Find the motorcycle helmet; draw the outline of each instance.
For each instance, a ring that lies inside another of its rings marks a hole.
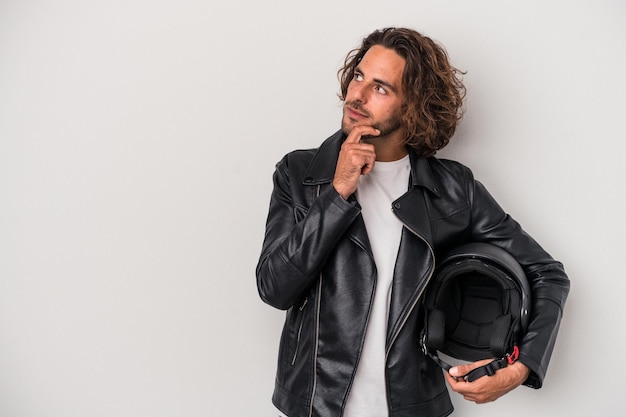
[[[437,351],[453,358],[468,361],[495,358],[491,363],[471,372],[464,379],[470,381],[485,375],[493,375],[495,371],[515,361],[519,353],[517,345],[519,339],[525,334],[529,319],[530,299],[530,287],[521,266],[508,252],[496,246],[485,243],[468,243],[455,248],[438,262],[434,275],[426,290],[424,301],[425,321],[421,339],[423,351],[445,369],[449,370],[451,366],[439,358]]]

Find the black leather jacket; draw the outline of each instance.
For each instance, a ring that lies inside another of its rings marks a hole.
[[[276,308],[288,310],[280,344],[277,376],[273,400],[275,405],[290,417],[318,416],[329,417],[341,416],[360,356],[375,287],[376,269],[358,202],[353,198],[346,201],[336,192],[331,184],[344,135],[338,131],[317,149],[292,152],[277,164],[263,247],[257,269],[257,286],[262,300]],[[454,246],[471,241],[489,242],[510,252],[524,268],[532,289],[532,308],[529,328],[520,345],[520,361],[531,369],[531,376],[525,384],[537,388],[541,386],[553,348],[569,286],[569,281],[561,264],[553,259],[502,209],[479,182],[475,181],[470,170],[459,163],[433,158],[420,158],[410,151],[411,177],[408,192],[395,201],[392,209],[404,225],[393,281],[386,346],[386,380],[389,417],[446,416],[453,410],[441,369],[421,351],[419,341],[423,318],[421,296],[432,275],[437,257]]]

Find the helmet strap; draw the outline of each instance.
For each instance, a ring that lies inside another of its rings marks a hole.
[[[484,376],[491,376],[495,375],[496,371],[516,362],[519,357],[519,350],[518,346],[514,346],[511,353],[507,354],[501,358],[492,361],[474,369],[465,375],[461,376],[455,377],[456,380],[463,380],[467,382],[472,382]],[[452,365],[441,359],[438,355],[436,351],[430,351],[426,345],[425,334],[422,334],[421,343],[423,352],[428,356],[445,371],[448,372],[452,367]]]

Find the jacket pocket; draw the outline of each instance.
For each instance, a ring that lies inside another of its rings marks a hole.
[[[277,375],[277,381],[279,385],[286,386],[293,382],[294,375],[294,369],[298,363],[299,352],[303,347],[302,345],[305,337],[306,329],[306,325],[305,321],[308,308],[309,301],[308,297],[303,299],[298,303],[293,305],[286,313],[285,322],[282,331],[279,349],[279,357]]]
[[[302,331],[304,323],[305,314],[308,303],[308,298],[305,298],[298,308],[295,314],[296,318],[295,323],[295,333],[294,338],[293,347],[289,364],[294,367],[297,359],[302,337]]]

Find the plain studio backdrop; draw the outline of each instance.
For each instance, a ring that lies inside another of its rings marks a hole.
[[[466,162],[501,204],[553,255],[564,263],[572,281],[572,290],[544,388],[537,391],[522,387],[491,404],[478,406],[452,394],[458,416],[623,416],[625,291],[626,177],[624,119],[626,115],[626,6],[620,0],[558,1],[293,1],[115,0],[92,2],[73,0],[1,0],[0,5],[0,417],[123,417],[274,416],[271,400],[279,336],[285,314],[262,303],[257,294],[254,271],[262,243],[275,163],[289,150],[314,147],[338,128],[341,112],[336,74],[347,52],[372,30],[387,26],[410,26],[443,43],[456,66],[464,70],[468,91],[466,116],[451,144],[440,156]]]

